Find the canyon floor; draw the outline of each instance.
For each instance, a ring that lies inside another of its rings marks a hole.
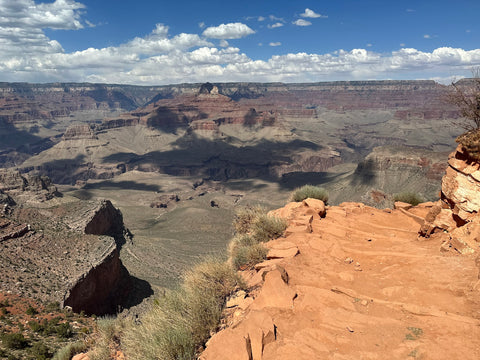
[[[475,260],[476,255],[463,255],[442,245],[447,236],[443,231],[428,238],[418,236],[421,219],[426,216],[432,203],[407,210],[380,210],[357,203],[345,203],[327,208],[326,215],[323,219],[312,208],[296,203],[276,211],[276,215],[290,218],[290,224],[284,237],[267,243],[271,259],[242,274],[250,286],[258,286],[257,290],[230,303],[229,327],[212,337],[201,359],[349,359],[480,359],[480,290],[479,267]]]

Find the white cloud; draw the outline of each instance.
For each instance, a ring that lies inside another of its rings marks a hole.
[[[57,0],[51,3],[45,3],[37,4],[32,0],[0,0],[0,39],[1,57],[7,57],[16,54],[42,54],[62,52],[63,50],[60,44],[56,40],[51,40],[44,34],[43,29],[49,28],[59,30],[75,30],[94,25],[86,20],[84,25],[81,20],[82,10],[86,7],[82,4],[72,0]]]
[[[404,47],[407,45],[404,43],[400,43],[400,47]]]
[[[282,18],[278,17],[274,15],[269,15],[269,19],[272,21],[279,21],[284,22],[286,21]]]
[[[70,0],[58,0],[52,3],[36,5],[32,0],[0,1],[0,80],[7,81],[51,82],[60,81],[123,83],[153,85],[188,82],[260,81],[307,82],[316,81],[382,79],[448,78],[450,74],[469,75],[471,67],[480,66],[480,49],[467,50],[445,47],[426,52],[410,48],[402,48],[390,53],[377,53],[366,49],[340,50],[330,53],[289,53],[272,56],[265,60],[253,59],[239,49],[229,45],[227,40],[249,35],[254,31],[242,23],[226,24],[205,29],[204,37],[194,34],[170,34],[168,26],[158,23],[150,34],[127,41],[120,45],[102,48],[91,48],[67,53],[59,42],[48,38],[42,30],[43,26],[76,30],[87,23],[78,15],[84,5]],[[210,38],[219,40],[217,47],[206,39],[207,34]],[[263,44],[278,47],[281,43],[271,42]],[[26,6],[32,6],[31,15],[26,10]]]
[[[295,25],[300,26],[309,26],[313,24],[309,21],[302,19],[298,19],[292,23]]]
[[[282,43],[280,42],[271,42],[270,41],[269,46],[274,47],[281,46]]]
[[[366,45],[367,47],[371,47],[374,46],[370,43],[367,43]]]
[[[228,24],[222,24],[216,27],[209,27],[204,30],[203,35],[208,38],[221,39],[238,39],[255,33],[256,32],[246,25],[242,23],[230,23]]]
[[[260,16],[256,19],[260,22],[261,22],[265,20],[265,17],[261,16]]]
[[[305,13],[300,14],[301,17],[308,18],[327,18],[328,16],[323,15],[316,13],[312,10],[308,8],[306,8],[304,12]]]
[[[280,27],[284,26],[284,24],[280,22],[277,22],[273,24],[269,24],[268,27],[269,28],[271,29]]]
[[[432,38],[430,37],[432,36],[428,34],[424,34],[423,37],[423,38],[428,39]]]
[[[200,29],[202,29],[206,27],[206,26],[205,22],[199,22],[198,25]]]

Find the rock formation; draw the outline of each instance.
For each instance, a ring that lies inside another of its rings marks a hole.
[[[134,286],[133,280],[119,259],[119,247],[127,240],[123,237],[130,233],[124,228],[122,214],[110,201],[94,202],[61,202],[49,203],[54,198],[46,195],[51,194],[59,195],[47,177],[24,176],[14,171],[1,171],[0,176],[0,197],[2,205],[0,212],[0,273],[2,273],[1,292],[10,291],[16,294],[45,301],[62,301],[62,305],[72,307],[74,311],[100,315],[115,312],[124,307],[132,305],[131,291]]]
[[[345,203],[325,209],[311,200],[290,204],[272,213],[290,221],[284,237],[265,243],[269,250],[266,261],[240,273],[246,281],[249,291],[236,293],[227,302],[225,327],[210,339],[199,359],[293,359],[340,358],[349,359],[384,358],[478,359],[480,355],[480,263],[477,258],[480,247],[480,231],[478,177],[480,163],[473,162],[460,147],[449,158],[449,167],[442,181],[442,200],[436,203],[424,203],[415,207],[404,203],[395,203],[395,209],[380,210],[357,203]],[[427,241],[421,231],[430,236]]]
[[[437,202],[428,215],[421,229],[421,234],[427,237],[436,235],[443,238],[442,251],[456,250],[461,253],[478,253],[480,249],[480,219],[479,215],[480,205],[480,164],[477,159],[470,154],[461,142],[455,151],[449,157],[446,173],[442,180],[441,200]]]

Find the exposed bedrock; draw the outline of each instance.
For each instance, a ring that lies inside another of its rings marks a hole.
[[[109,253],[95,265],[75,280],[71,287],[67,292],[64,298],[63,305],[72,307],[73,311],[78,312],[83,311],[88,314],[94,314],[99,315],[115,313],[128,304],[125,304],[125,300],[128,296],[133,286],[131,277],[127,270],[123,265],[119,257],[119,253],[114,241]]]
[[[73,311],[84,311],[89,314],[101,315],[114,313],[136,304],[146,296],[151,295],[152,291],[148,283],[132,277],[122,263],[119,257],[119,247],[125,243],[125,235],[130,233],[124,228],[122,212],[115,208],[109,200],[104,200],[99,203],[93,203],[87,208],[69,220],[70,226],[87,234],[100,235],[108,235],[111,244],[103,253],[99,260],[73,282],[64,296],[63,306],[72,306]],[[140,293],[132,294],[134,288],[140,289]]]

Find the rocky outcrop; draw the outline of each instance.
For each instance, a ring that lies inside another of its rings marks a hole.
[[[95,133],[90,125],[82,124],[84,125],[74,125],[69,127],[65,132],[63,136],[63,140],[71,140],[92,139],[97,139],[97,137]]]
[[[468,253],[476,253],[480,251],[480,218],[479,214],[480,206],[480,163],[470,155],[463,145],[459,144],[456,151],[449,155],[448,167],[442,181],[441,198],[430,211],[420,231],[423,236],[428,237],[441,233],[444,237],[442,247],[444,251],[454,250],[463,254]]]
[[[471,220],[478,215],[480,208],[480,163],[469,157],[468,153],[464,149],[462,145],[459,145],[454,153],[451,154],[448,161],[448,167],[445,175],[442,180],[442,200],[449,204],[454,214],[460,219],[465,222]]]
[[[0,191],[16,198],[22,202],[43,202],[61,195],[57,190],[56,186],[52,182],[49,177],[32,174],[22,174],[18,171],[10,169],[0,169]]]
[[[114,314],[122,310],[123,306],[127,305],[125,300],[132,287],[132,282],[128,272],[121,262],[116,244],[113,241],[111,247],[105,251],[105,256],[78,278],[72,282],[64,297],[62,304],[64,306],[69,306],[76,312],[83,311],[88,314],[94,314],[98,315],[109,314]]]
[[[269,251],[268,260],[256,265],[254,269],[240,272],[249,289],[245,292],[239,292],[228,299],[224,322],[226,327],[214,335],[207,343],[206,349],[200,356],[201,360],[218,359],[319,359],[336,358],[355,359],[380,358],[385,354],[396,359],[412,357],[477,359],[479,354],[480,336],[478,313],[480,309],[479,295],[478,265],[473,256],[454,257],[441,252],[435,241],[421,241],[417,233],[420,226],[417,220],[425,217],[434,204],[428,203],[413,207],[398,203],[396,209],[379,210],[355,202],[327,207],[323,218],[319,215],[326,209],[310,200],[303,203],[292,203],[273,213],[290,220],[284,237],[265,243]]]

